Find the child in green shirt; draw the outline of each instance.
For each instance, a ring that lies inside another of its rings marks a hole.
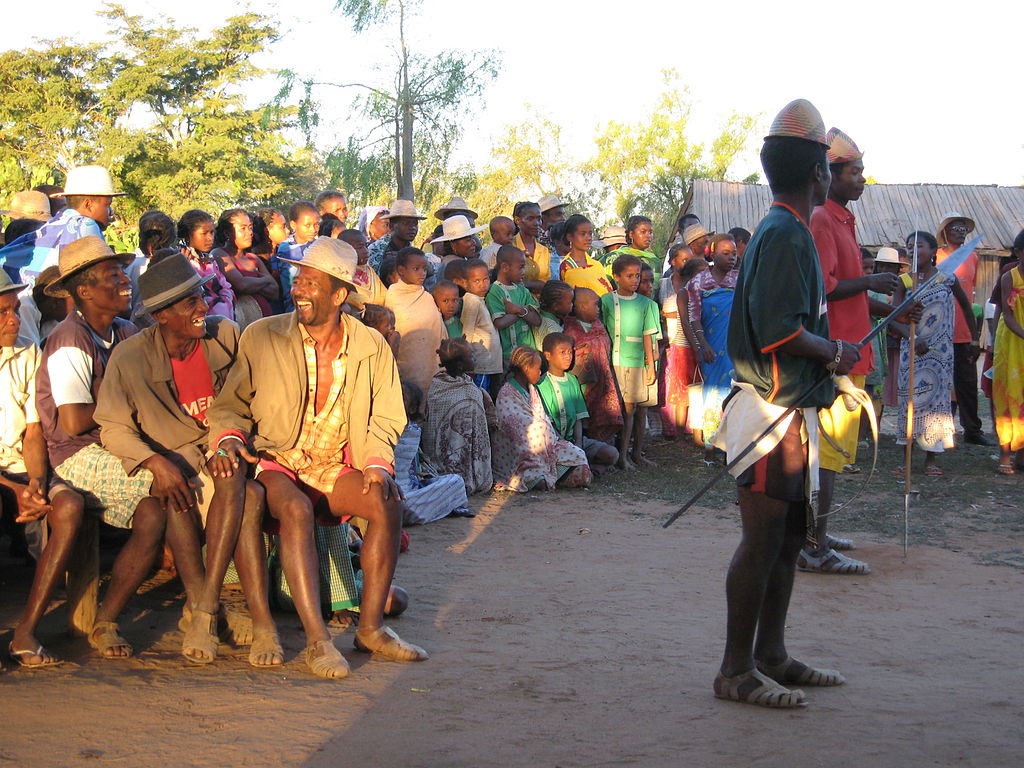
[[[565,439],[572,442],[584,450],[592,470],[598,475],[618,461],[618,451],[612,446],[602,441],[589,438],[583,434],[589,413],[578,378],[567,370],[573,366],[575,348],[573,337],[561,332],[551,332],[544,338],[543,353],[549,367],[537,386],[546,412],[558,434]]]
[[[632,470],[637,463],[653,464],[642,455],[647,407],[657,405],[656,341],[660,338],[660,314],[656,302],[636,292],[640,282],[643,263],[636,255],[626,254],[616,258],[612,267],[617,290],[600,298],[602,320],[612,340],[612,362],[624,405],[624,424],[620,439],[618,467]],[[631,436],[633,440],[633,452],[629,452]]]
[[[516,346],[523,345],[535,348],[532,329],[540,325],[541,319],[537,309],[537,302],[523,283],[526,261],[523,251],[513,246],[501,246],[496,257],[496,280],[489,288],[485,302],[501,341],[503,360],[507,362]]]
[[[460,309],[460,300],[458,286],[449,280],[443,279],[437,282],[431,290],[432,297],[442,317],[449,338],[459,338],[463,336],[463,328],[459,313]]]

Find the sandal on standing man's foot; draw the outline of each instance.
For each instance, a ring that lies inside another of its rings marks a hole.
[[[753,669],[732,677],[725,677],[720,671],[714,680],[713,689],[716,697],[772,708],[793,708],[807,706],[805,695],[800,689],[788,689],[763,674],[756,669]]]
[[[865,575],[871,572],[870,566],[866,563],[844,555],[831,549],[819,556],[814,555],[812,551],[805,548],[799,553],[796,564],[798,569],[802,571],[828,574],[847,575]]]

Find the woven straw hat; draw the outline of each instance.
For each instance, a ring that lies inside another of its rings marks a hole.
[[[709,237],[716,233],[712,232],[708,232],[701,224],[692,224],[684,229],[682,235],[683,242],[687,245],[689,245],[702,237]]]
[[[60,274],[44,291],[48,296],[60,298],[62,294],[58,290],[66,294],[65,281],[71,276],[86,269],[94,264],[113,259],[119,260],[125,265],[130,264],[135,258],[133,254],[118,254],[113,251],[103,238],[97,235],[91,235],[71,242],[60,249],[58,263]]]
[[[946,244],[945,230],[952,222],[959,219],[965,221],[968,226],[968,233],[973,232],[976,227],[976,222],[972,219],[957,211],[953,211],[946,214],[940,223],[936,235],[937,241],[941,244]]]
[[[389,208],[389,213],[380,217],[388,220],[399,217],[413,218],[423,220],[427,217],[418,212],[413,202],[406,200],[400,199],[394,201]]]
[[[279,259],[287,263],[313,268],[344,281],[348,285],[350,292],[355,291],[354,278],[358,260],[355,249],[346,242],[335,238],[327,237],[317,237],[306,249],[301,260],[286,259]]]
[[[558,207],[564,207],[565,203],[563,203],[557,195],[546,195],[541,197],[538,203],[541,213],[543,213]]]
[[[604,229],[601,236],[601,240],[604,245],[600,247],[606,247],[617,244],[622,245],[627,245],[625,229],[619,226],[611,226]]]
[[[465,200],[462,197],[454,196],[433,214],[435,217],[443,220],[450,217],[454,214],[463,213],[468,215],[468,217],[474,219],[478,218],[478,213],[470,208]]]
[[[814,105],[805,99],[796,99],[785,106],[777,115],[772,123],[766,138],[777,137],[791,137],[819,143],[827,148],[829,144],[826,136],[825,125],[820,113]]]
[[[825,136],[830,148],[826,152],[828,163],[833,164],[851,162],[862,158],[863,154],[853,140],[839,128],[832,127]]]
[[[26,190],[15,193],[11,200],[10,209],[0,211],[0,214],[7,215],[14,219],[23,218],[29,218],[47,222],[51,217],[49,199],[44,193],[33,190]]]
[[[900,257],[898,250],[891,247],[881,247],[877,253],[874,260],[875,262],[893,264],[898,264],[906,266],[910,265],[908,261]]]

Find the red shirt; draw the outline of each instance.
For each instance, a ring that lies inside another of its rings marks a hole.
[[[970,303],[974,303],[974,298],[976,287],[976,276],[979,258],[976,252],[972,252],[954,273],[957,277]],[[962,309],[958,301],[954,301],[955,315],[952,343],[972,343],[973,338]],[[936,253],[936,264],[939,264],[955,251],[956,247],[948,245],[942,245]]]
[[[855,233],[855,217],[849,210],[829,198],[824,205],[815,207],[810,220],[810,229],[819,257],[826,294],[833,292],[840,281],[863,277],[862,257]],[[828,316],[831,340],[858,343],[871,331],[871,321],[868,306],[868,297],[865,291],[843,299],[828,299]],[[874,369],[872,344],[861,348],[861,357],[850,372],[854,375],[865,375]]]
[[[177,398],[184,411],[205,427],[208,427],[207,410],[214,397],[214,390],[212,376],[202,346],[197,343],[194,349],[185,360],[180,361],[172,357],[170,359],[173,379],[177,392]]]

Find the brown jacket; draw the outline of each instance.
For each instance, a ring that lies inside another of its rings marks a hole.
[[[307,402],[307,372],[295,312],[261,319],[247,327],[240,340],[237,360],[222,390],[208,411],[210,447],[214,447],[225,433],[234,431],[250,438],[256,451],[292,449],[297,443]],[[381,335],[347,314],[342,314],[341,320],[348,338],[348,353],[343,394],[352,460],[358,470],[370,464],[393,465],[395,444],[407,423],[398,373],[392,352]]]
[[[100,426],[100,438],[105,448],[121,460],[127,473],[132,474],[150,456],[159,453],[172,460],[188,475],[196,475],[204,462],[207,432],[179,403],[168,353],[158,326],[152,326],[118,344],[111,355],[99,393],[94,418]],[[207,316],[207,335],[200,340],[212,377],[215,395],[223,387],[237,352],[239,335],[237,325],[221,316]]]

